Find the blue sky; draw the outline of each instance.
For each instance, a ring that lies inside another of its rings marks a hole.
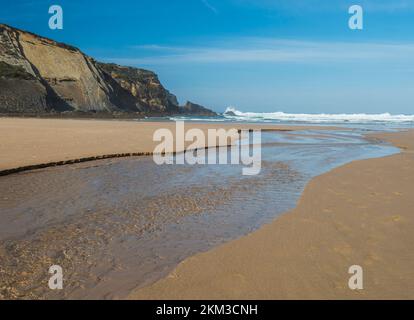
[[[266,112],[281,111],[293,113],[379,113],[384,112],[414,114],[414,0],[361,0],[357,1],[335,0],[140,0],[99,1],[63,0],[21,0],[12,2],[1,0],[0,22],[24,29],[74,45],[99,60],[146,68],[157,72],[164,85],[179,97],[180,101],[190,100],[220,111],[231,105],[242,111]],[[359,3],[364,9],[364,30],[358,31],[348,29],[348,7]],[[64,12],[64,29],[51,31],[48,27],[48,7],[53,4],[61,4]]]

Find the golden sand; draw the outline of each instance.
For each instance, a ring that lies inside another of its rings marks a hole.
[[[146,122],[111,120],[85,120],[18,118],[0,118],[0,171],[26,166],[38,165],[47,163],[107,155],[131,153],[151,153],[159,142],[153,142],[153,133],[160,128],[165,128],[175,132],[175,122]],[[262,125],[218,124],[207,124],[185,123],[185,129],[198,128],[204,131],[208,129],[222,128],[227,130],[231,128],[240,129],[256,129],[263,128],[269,130],[298,130],[308,128],[301,126]],[[318,129],[326,129],[325,126]],[[184,150],[174,150],[179,152]]]
[[[399,133],[381,134],[374,137],[388,140],[403,149],[403,153],[383,158],[357,161],[338,168],[314,179],[307,186],[296,208],[255,232],[247,236],[185,260],[167,277],[148,287],[136,291],[130,295],[130,299],[414,299],[414,293],[414,131]],[[350,290],[348,286],[348,268],[353,265],[360,265],[364,272],[364,290]]]
[[[133,299],[311,299],[410,299],[414,298],[414,188],[414,131],[376,135],[376,138],[386,139],[404,150],[401,154],[388,157],[353,162],[314,179],[309,183],[296,208],[255,232],[245,237],[185,260],[167,277],[148,287],[137,290],[129,296]],[[153,132],[160,127],[174,129],[174,122],[155,123],[127,121],[33,119],[0,118],[0,171],[23,166],[110,154],[138,152],[152,152],[155,145],[152,139]],[[236,125],[186,124],[186,128],[196,127],[205,130],[209,128],[241,128],[280,130],[306,129],[306,127]],[[364,272],[364,290],[353,291],[348,288],[348,268],[352,265],[362,265]]]

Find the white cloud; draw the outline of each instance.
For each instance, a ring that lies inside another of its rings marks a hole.
[[[209,46],[195,47],[178,47],[154,45],[137,46],[133,47],[138,50],[137,56],[115,59],[119,63],[138,65],[173,64],[182,63],[241,63],[248,62],[259,63],[263,62],[270,63],[318,63],[351,62],[359,61],[368,63],[373,62],[390,62],[397,61],[414,63],[414,43],[367,43],[345,42],[300,41],[260,38],[245,38],[231,41],[223,41]]]
[[[208,0],[201,0],[201,1],[204,5],[206,7],[215,14],[218,14],[218,10],[212,5],[211,4]]]

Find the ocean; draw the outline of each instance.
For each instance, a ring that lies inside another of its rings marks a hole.
[[[225,112],[214,117],[190,116],[179,116],[164,118],[172,121],[180,120],[196,122],[235,122],[280,124],[293,125],[328,125],[341,126],[351,128],[382,130],[382,129],[405,128],[414,127],[414,114],[411,115],[386,113],[374,114],[359,113],[355,114],[328,114],[324,113],[318,114],[300,114],[280,112],[261,113],[257,112],[242,112],[233,107],[228,107]],[[155,120],[150,118],[150,120]]]

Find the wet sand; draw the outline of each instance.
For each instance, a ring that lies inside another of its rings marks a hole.
[[[302,190],[301,180],[307,179],[274,158],[263,161],[264,175],[250,181],[240,181],[240,168],[220,168],[215,172],[212,167],[177,167],[163,166],[155,168],[151,157],[131,157],[127,159],[112,159],[25,172],[2,177],[0,181],[0,207],[2,212],[0,230],[0,298],[123,298],[135,288],[151,283],[173,271],[169,277],[149,287],[133,292],[131,298],[252,298],[339,297],[312,291],[319,285],[323,290],[332,286],[343,288],[348,280],[347,267],[338,274],[337,263],[363,257],[352,264],[376,265],[377,257],[386,264],[390,258],[404,266],[413,262],[412,254],[402,252],[411,236],[404,234],[413,226],[407,212],[407,205],[389,204],[390,210],[377,217],[370,212],[373,201],[379,201],[378,208],[386,208],[381,202],[389,198],[383,194],[392,187],[396,198],[409,202],[412,177],[412,162],[403,167],[398,159],[410,155],[412,134],[403,139],[401,135],[387,134],[376,138],[385,137],[406,151],[403,155],[367,161],[367,172],[378,173],[377,181],[373,177],[354,173],[344,173],[328,184],[319,182],[325,175],[317,178],[310,183],[297,209],[247,237],[185,260],[174,272],[173,267],[185,258],[252,231],[264,221],[244,214],[235,220],[230,215],[243,209],[250,214],[268,212],[268,218],[291,208]],[[153,151],[152,133],[160,127],[174,129],[174,123],[166,122],[159,123],[124,121],[28,119],[0,119],[0,148],[4,155],[0,160],[3,170],[20,166],[109,154]],[[297,144],[293,157],[303,160],[301,136],[315,154],[325,154],[324,143],[317,149],[311,144],[320,139],[337,144],[327,133],[288,132],[275,142],[267,140],[269,148]],[[48,265],[61,264],[66,272],[64,292],[51,292],[46,285]],[[309,129],[308,127],[238,124],[186,124],[186,128],[260,128],[277,131]],[[354,241],[361,240],[361,225],[373,234],[359,247]],[[410,284],[412,264],[397,284],[400,293],[402,283]],[[397,249],[391,258],[375,251],[390,246]],[[389,290],[391,267],[400,272],[393,264],[383,267]],[[371,162],[392,159],[390,168],[375,164],[372,172]],[[353,146],[352,142],[340,158],[345,163]],[[276,204],[262,201],[272,199],[274,194],[284,199]],[[356,182],[359,188],[373,188],[366,194],[351,184]],[[341,209],[344,196],[349,204],[345,212]],[[262,193],[273,185],[277,187],[266,196]],[[324,130],[333,128],[311,126],[313,130]],[[361,202],[356,209],[351,206],[353,201]],[[327,201],[320,213],[321,205],[318,201]],[[347,141],[347,132],[340,140]],[[315,163],[316,171],[322,167]],[[281,226],[273,227],[281,220]],[[328,257],[333,251],[336,257]],[[365,248],[368,243],[375,247]]]
[[[137,290],[130,295],[130,299],[414,299],[414,293],[414,184],[414,130],[398,133],[375,134],[373,138],[386,139],[402,149],[402,153],[382,158],[356,161],[333,170],[315,178],[308,184],[296,208],[263,227],[259,231],[206,252],[187,259],[165,278],[150,286]],[[348,288],[348,268],[353,265],[361,265],[364,271],[364,289],[353,291]]]
[[[301,131],[263,132],[262,137],[262,169],[259,176],[241,176],[242,166],[199,166],[183,165],[159,166],[149,157],[131,157],[124,159],[110,159],[24,172],[0,177],[0,298],[45,299],[108,299],[125,298],[135,288],[151,284],[167,275],[184,259],[250,233],[284,212],[293,208],[307,182],[313,177],[354,159],[377,157],[398,152],[398,149],[373,141],[366,140],[357,132],[334,130],[306,130]],[[48,266],[58,264],[63,268],[65,277],[64,291],[52,291],[47,288]],[[219,148],[218,152],[228,152],[227,148]]]
[[[154,148],[158,143],[153,142],[153,133],[160,128],[165,128],[175,132],[175,122],[154,122],[107,120],[85,120],[18,118],[0,118],[0,171],[8,170],[26,166],[30,166],[55,162],[79,160],[92,157],[101,157],[107,155],[123,155],[127,154],[138,155],[153,152]],[[197,128],[205,131],[210,128],[239,129],[247,128],[251,129],[284,130],[298,130],[307,128],[303,126],[263,125],[239,124],[214,124],[186,123],[186,129]],[[174,150],[178,152],[183,150]]]

